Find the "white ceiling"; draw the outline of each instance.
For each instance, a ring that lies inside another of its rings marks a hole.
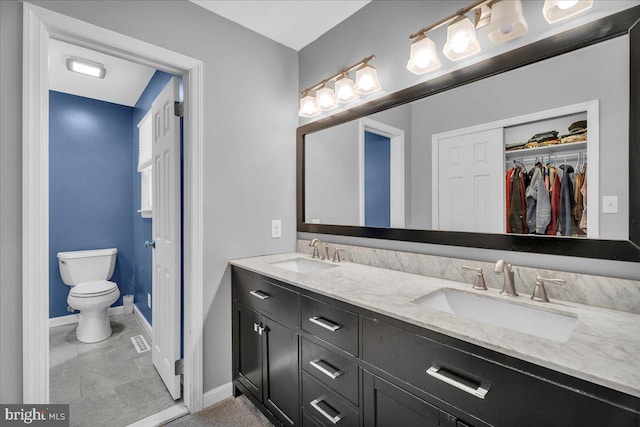
[[[49,89],[56,91],[128,106],[134,106],[156,70],[152,68],[71,44],[51,39],[49,49]],[[66,66],[66,59],[71,56],[103,64],[107,71],[104,79],[92,77],[69,71]]]
[[[368,4],[372,0],[242,0],[189,0],[194,3],[286,46],[298,51]]]

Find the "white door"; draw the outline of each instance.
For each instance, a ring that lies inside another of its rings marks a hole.
[[[496,129],[439,139],[434,138],[434,159],[438,162],[434,165],[433,228],[443,230],[490,233],[504,233],[504,161],[503,128]]]
[[[180,359],[180,324],[181,280],[180,257],[181,244],[180,195],[180,126],[179,117],[174,114],[174,103],[178,98],[178,79],[173,77],[152,104],[153,130],[152,156],[153,192],[153,212],[152,231],[155,247],[153,252],[152,295],[152,357],[153,363],[173,398],[177,400],[180,396],[180,376],[175,374],[175,361]]]

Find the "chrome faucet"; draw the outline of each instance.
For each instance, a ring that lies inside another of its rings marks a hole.
[[[469,270],[476,271],[476,275],[474,280],[473,289],[482,290],[487,290],[483,274],[483,269],[480,267],[476,268],[463,265],[462,268],[466,270]]]
[[[328,243],[324,242],[323,241],[321,248],[321,259],[324,260],[328,260],[330,259],[329,254],[329,247]]]
[[[344,252],[345,250],[341,248],[335,248],[334,254],[332,260],[332,262],[341,262],[340,252]]]
[[[312,258],[320,258],[318,246],[319,243],[323,243],[319,240],[321,239],[314,238],[309,244],[309,247],[313,247]]]
[[[535,301],[545,302],[549,302],[544,284],[544,282],[548,282],[557,284],[561,285],[566,283],[565,279],[553,278],[543,278],[539,276],[536,279],[535,287],[531,299]]]
[[[498,274],[504,274],[504,282],[502,291],[499,293],[511,296],[519,296],[515,288],[514,273],[512,269],[512,265],[507,263],[503,259],[499,259],[495,265],[494,272]]]

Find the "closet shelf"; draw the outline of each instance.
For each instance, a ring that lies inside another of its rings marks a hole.
[[[516,158],[525,156],[549,154],[563,152],[582,150],[586,150],[587,146],[587,141],[582,141],[580,142],[567,143],[531,148],[526,148],[518,150],[509,151],[505,151],[505,159],[510,160]]]

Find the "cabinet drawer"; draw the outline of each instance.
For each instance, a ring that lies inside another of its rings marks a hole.
[[[281,321],[291,326],[299,327],[299,294],[270,281],[265,278],[244,270],[233,268],[233,298],[252,306],[263,312],[268,314],[273,318]]]
[[[358,404],[358,366],[340,355],[313,342],[303,338],[302,343],[302,369],[330,388],[348,399],[357,406]]]
[[[347,311],[325,303],[306,297],[302,297],[302,329],[358,357],[358,318],[357,314]]]
[[[505,366],[399,328],[363,317],[362,323],[363,333],[362,359],[454,407],[491,424],[497,425],[540,426],[559,426],[612,425],[629,426],[639,424],[638,413],[632,409],[626,410],[610,403],[578,391]]]
[[[322,423],[322,425],[330,427],[334,426],[345,427],[355,427],[359,425],[359,417],[358,412],[348,405],[345,399],[330,391],[306,373],[302,373],[303,405],[303,409],[306,414],[312,415],[315,420]]]

